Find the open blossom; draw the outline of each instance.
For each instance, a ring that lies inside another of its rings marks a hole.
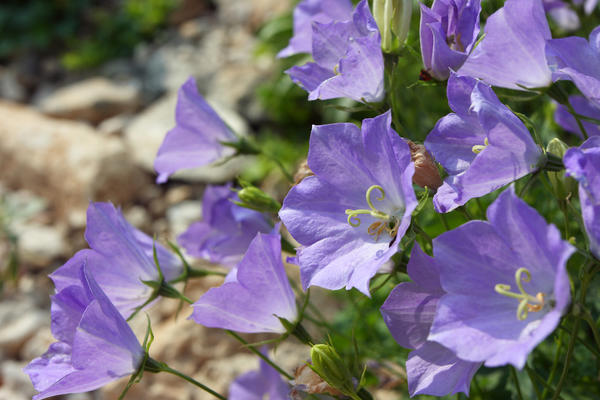
[[[470,383],[481,363],[464,361],[455,356],[452,352],[441,345],[427,340],[438,302],[445,293],[440,284],[439,269],[436,259],[429,257],[415,244],[406,270],[413,281],[402,283],[394,288],[381,308],[382,315],[394,339],[403,347],[413,349],[406,362],[406,368],[409,393],[411,397],[418,394],[426,394],[440,396],[462,392],[468,395]]]
[[[426,71],[434,78],[440,80],[447,80],[450,74],[450,69],[457,70],[464,63],[477,39],[479,31],[479,16],[481,9],[480,0],[435,0],[431,9],[421,2],[421,20],[420,27],[421,51]]]
[[[377,102],[382,100],[384,96],[384,68],[380,34],[366,0],[362,0],[356,7],[350,20],[325,23],[313,22],[312,27],[312,55],[315,62],[310,62],[302,66],[293,67],[285,72],[297,83],[309,92],[309,100],[338,98],[347,97],[362,102]]]
[[[549,40],[546,46],[546,55],[548,59],[548,63],[553,73],[553,80],[559,80],[566,79],[572,81],[586,98],[600,107],[600,26],[594,29],[590,35],[589,42],[583,38],[574,36],[560,39]]]
[[[228,398],[231,400],[261,400],[265,399],[272,400],[285,400],[289,399],[288,393],[290,392],[290,387],[282,378],[278,372],[264,360],[260,359],[260,365],[259,370],[250,371],[236,378],[230,385]]]
[[[450,107],[454,112],[440,119],[426,138],[425,145],[437,161],[445,168],[449,175],[434,197],[434,206],[438,212],[448,212],[465,203],[472,198],[483,196],[538,169],[543,161],[543,153],[540,147],[536,145],[524,124],[505,106],[500,102],[490,87],[472,78],[452,75],[448,82],[447,94]]]
[[[351,18],[352,10],[352,4],[350,0],[302,0],[296,7],[293,14],[294,34],[287,47],[282,50],[278,53],[277,57],[285,57],[300,53],[311,53],[312,49],[312,26],[313,22],[324,23],[329,23],[333,21],[344,21]]]
[[[76,278],[71,285],[64,288],[52,297],[52,323],[51,327],[53,335],[58,341],[52,344],[44,355],[33,360],[24,370],[29,376],[35,388],[39,393],[32,398],[36,400],[64,394],[85,392],[94,390],[112,381],[132,374],[139,369],[144,357],[144,351],[130,327],[95,281],[90,271],[82,260],[78,265]]]
[[[571,176],[579,182],[579,196],[584,224],[590,243],[590,251],[600,260],[600,136],[596,136],[589,139],[577,148],[570,148],[565,154],[563,158],[567,174]]]
[[[560,233],[555,226],[547,224],[542,216],[515,195],[512,187],[500,195],[487,211],[488,221],[471,221],[434,239],[433,243],[434,255],[439,271],[441,286],[446,293],[439,300],[428,340],[437,342],[454,352],[461,359],[474,362],[484,362],[485,366],[492,367],[511,364],[520,369],[524,366],[529,353],[556,328],[570,301],[570,285],[565,264],[575,249],[561,238]]]
[[[600,104],[597,105],[591,102],[582,96],[575,95],[569,97],[569,102],[577,114],[595,119],[600,120]],[[557,124],[567,131],[583,138],[583,136],[575,117],[568,111],[567,107],[558,103],[554,118]],[[600,125],[592,122],[581,119],[581,122],[588,136],[595,136],[600,135]]]
[[[273,227],[262,213],[236,205],[233,201],[238,200],[236,193],[232,191],[230,185],[223,186],[207,186],[204,192],[202,209],[203,217],[202,221],[194,223],[178,238],[178,242],[183,246],[190,255],[231,267],[235,266],[242,258],[248,246],[258,232],[267,233],[273,231]]]
[[[552,82],[551,72],[547,65],[545,54],[545,45],[547,40],[552,38],[541,0],[507,0],[502,8],[497,11],[487,19],[484,31],[485,36],[481,43],[476,47],[463,65],[458,71],[459,74],[479,78],[490,85],[504,87],[519,90],[549,86]]]
[[[298,251],[297,259],[304,288],[314,285],[330,289],[355,288],[369,296],[369,281],[379,269],[396,251],[400,240],[409,226],[411,215],[417,204],[412,185],[414,167],[408,146],[391,127],[391,113],[387,112],[377,117],[363,120],[361,129],[350,123],[340,123],[313,127],[309,143],[308,164],[314,175],[306,177],[297,185],[292,188],[285,199],[279,216],[291,234],[302,246]]]
[[[56,287],[59,291],[79,281],[80,264],[86,261],[87,268],[111,301],[126,319],[150,299],[153,289],[141,281],[158,281],[159,274],[153,259],[153,246],[155,246],[160,266],[166,281],[176,278],[183,272],[183,266],[179,259],[158,243],[154,243],[153,239],[130,225],[119,210],[109,203],[96,202],[89,205],[87,212],[87,222],[85,237],[91,249],[82,250],[78,252],[66,263],[50,275]]]
[[[234,277],[230,274],[226,282],[219,287],[209,289],[200,299],[193,304],[194,311],[190,318],[196,322],[205,326],[253,333],[262,332],[285,333],[286,329],[278,318],[283,318],[291,322],[296,322],[298,315],[293,292],[287,278],[281,256],[280,235],[258,233],[249,246],[245,255],[238,265]]]
[[[154,164],[154,169],[158,172],[157,183],[165,183],[169,176],[179,170],[207,165],[233,154],[234,150],[230,147],[224,146],[221,142],[236,142],[237,138],[198,92],[194,78],[189,78],[179,89],[175,114],[176,126],[168,132],[158,151]]]
[[[559,28],[566,31],[573,31],[578,29],[581,24],[576,11],[567,3],[562,0],[543,0],[543,5],[546,12]]]

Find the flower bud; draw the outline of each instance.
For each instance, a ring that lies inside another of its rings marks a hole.
[[[355,397],[356,393],[352,375],[344,362],[336,351],[332,346],[325,344],[312,345],[311,354],[312,364],[311,369],[315,372],[332,387],[338,390],[346,396]]]
[[[245,182],[239,182],[242,184],[243,188],[237,191],[240,201],[235,201],[234,203],[240,206],[262,212],[270,212],[277,213],[281,207],[281,204],[258,188]]]
[[[570,193],[574,193],[577,187],[577,182],[572,178],[565,175],[565,170],[559,171],[548,171],[548,176],[554,192],[558,199],[564,200],[568,197]],[[553,138],[548,144],[546,150],[549,153],[562,159],[569,147],[558,138]]]
[[[424,188],[426,187],[432,190],[437,190],[442,184],[442,180],[440,176],[439,171],[432,157],[426,149],[424,145],[415,143],[409,140],[407,140],[411,153],[411,158],[415,166],[415,172],[413,176],[413,181],[415,184]]]
[[[412,10],[412,0],[373,0],[373,14],[381,33],[381,45],[384,52],[389,53],[393,52],[399,45],[403,44],[407,37],[410,25]],[[397,41],[394,40],[396,37]]]

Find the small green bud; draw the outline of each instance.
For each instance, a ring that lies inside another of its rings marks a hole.
[[[358,396],[354,384],[352,375],[344,362],[336,351],[332,346],[325,344],[318,344],[312,346],[311,352],[312,368],[316,373],[332,387],[338,390],[345,395],[355,399]]]
[[[240,201],[233,202],[240,206],[262,212],[268,212],[277,213],[281,207],[280,203],[258,188],[245,182],[239,182],[242,184],[243,188],[237,191]]]
[[[373,14],[381,34],[381,45],[384,52],[391,53],[404,43],[408,35],[412,11],[412,0],[373,0]]]
[[[548,176],[554,192],[558,199],[564,200],[568,197],[570,193],[574,193],[577,187],[577,183],[573,178],[565,176],[565,170],[559,171],[548,171]],[[548,144],[546,150],[548,153],[562,159],[565,153],[569,147],[558,138],[553,138]]]

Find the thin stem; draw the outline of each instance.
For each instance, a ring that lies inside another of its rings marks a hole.
[[[234,332],[230,330],[225,331],[245,346],[249,350],[269,364],[272,367],[283,376],[290,380],[295,379],[291,375],[286,372],[280,367],[254,347],[241,337]]]
[[[261,153],[276,164],[286,178],[290,183],[294,183],[294,179],[293,177],[287,170],[281,161],[272,155],[265,152],[261,150]]]
[[[465,206],[462,206],[458,207],[458,209],[465,217],[467,220],[468,221],[473,220],[475,219],[468,210]]]
[[[578,337],[577,339],[577,343],[582,345],[588,349],[596,358],[600,359],[600,351],[593,346],[587,342]],[[571,334],[571,332],[567,330],[567,329],[563,327],[559,327],[560,330],[564,332]]]
[[[427,240],[430,245],[432,245],[432,239],[417,223],[413,221],[412,226],[413,224],[413,228],[416,233],[421,235],[425,240]]]
[[[544,386],[544,390],[542,394],[542,399],[544,399],[548,391],[555,392],[555,388],[553,387],[542,378],[536,371],[532,369],[528,369],[534,379]],[[562,396],[559,395],[558,398],[560,400],[564,400]]]
[[[528,367],[530,366],[525,365],[525,369],[527,373],[537,397],[538,400],[542,400],[543,399],[539,390],[534,380],[532,368]]]
[[[213,396],[219,399],[223,400],[227,400],[227,398],[216,392],[205,385],[186,375],[165,365],[162,370],[163,371],[171,374],[181,378],[207,392]]]
[[[519,197],[523,197],[527,191],[531,186],[531,185],[543,169],[538,169],[531,175],[525,184],[520,190],[518,195]]]
[[[546,383],[542,394],[542,398],[545,398],[548,393],[548,388],[553,381],[557,370],[559,361],[560,355],[564,341],[564,332],[565,331],[561,330],[558,335],[558,343],[554,357],[554,358],[550,373]],[[559,329],[561,326],[559,324]]]
[[[447,219],[444,213],[438,213],[438,215],[439,215],[443,225],[446,231],[449,231],[450,229]]]
[[[585,309],[582,314],[581,318],[585,320],[588,324],[593,334],[595,342],[598,347],[599,350],[600,348],[600,336],[595,322],[592,316],[589,311],[590,310]]]
[[[519,400],[523,400],[523,398],[519,382],[517,374],[515,369],[512,365],[508,367],[510,368],[511,375],[515,383],[515,388],[516,386],[517,393]]]
[[[567,101],[566,106],[570,114],[571,113],[575,119],[580,130],[584,138],[584,140],[587,140],[589,136],[588,135],[579,117],[579,116],[570,103],[570,101]]]

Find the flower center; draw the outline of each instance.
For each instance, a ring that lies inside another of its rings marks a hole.
[[[516,284],[519,290],[519,293],[511,292],[511,286],[506,284],[499,284],[495,285],[495,291],[500,294],[509,297],[514,298],[519,300],[519,305],[517,309],[517,318],[524,321],[527,317],[529,312],[537,312],[542,310],[545,304],[545,293],[539,292],[534,296],[527,293],[523,287],[523,282],[530,282],[531,278],[531,275],[528,269],[524,268],[519,268],[515,274],[515,278]]]
[[[489,144],[487,136],[484,141],[484,145],[474,145],[472,148],[472,152],[476,154],[478,154],[482,151],[489,145]]]
[[[376,242],[384,231],[389,234],[392,238],[396,238],[400,223],[398,218],[390,215],[377,209],[373,204],[371,200],[371,194],[375,189],[380,190],[381,195],[375,199],[382,202],[385,197],[385,191],[380,185],[371,185],[366,192],[366,201],[370,209],[349,209],[345,210],[346,215],[348,215],[347,223],[353,227],[357,227],[361,225],[361,221],[358,215],[367,214],[379,220],[374,222],[367,228],[367,233],[372,236],[375,236]]]

